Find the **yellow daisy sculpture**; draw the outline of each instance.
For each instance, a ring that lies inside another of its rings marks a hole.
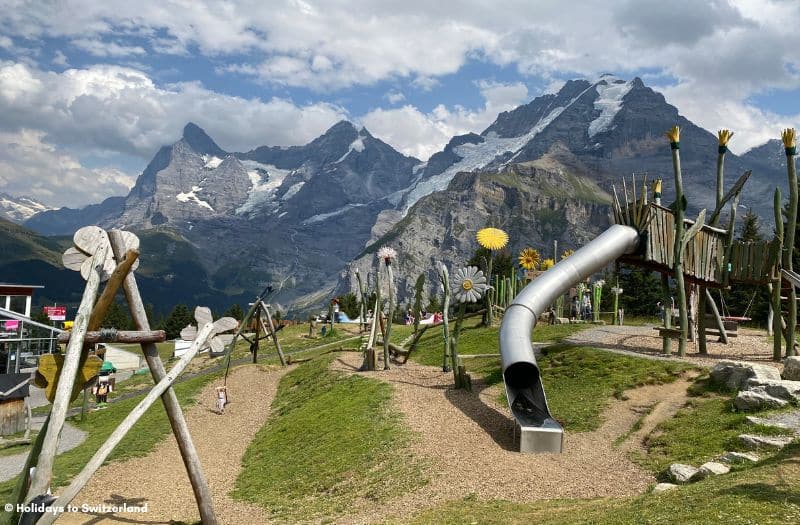
[[[479,244],[483,247],[489,250],[499,250],[506,246],[509,238],[506,232],[497,228],[483,228],[477,232],[476,238]]]
[[[540,269],[544,271],[545,271],[551,268],[555,265],[555,261],[551,258],[549,258],[544,260],[541,264]]]
[[[539,252],[535,249],[531,248],[525,248],[520,252],[519,257],[519,265],[526,270],[535,270],[539,264],[540,260],[540,256]]]

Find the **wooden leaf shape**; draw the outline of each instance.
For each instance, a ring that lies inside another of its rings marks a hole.
[[[39,385],[42,381],[46,382],[45,391],[46,398],[52,403],[54,399],[58,382],[64,362],[64,356],[60,354],[44,354],[40,357],[36,375],[37,377],[35,384]],[[71,397],[71,401],[75,400],[81,392],[93,379],[99,372],[103,362],[98,356],[88,356],[80,369],[74,385]]]
[[[191,341],[195,339],[197,335],[197,328],[192,325],[188,325],[181,330],[180,335],[181,339],[188,341]]]
[[[221,333],[227,331],[232,330],[237,328],[239,324],[237,320],[233,318],[229,317],[224,317],[217,320],[214,324],[214,333]]]
[[[105,258],[101,272],[101,281],[106,281],[113,272],[116,266],[113,258]],[[89,256],[83,263],[80,269],[81,275],[84,280],[88,280],[89,275],[91,274],[92,269],[93,258]]]
[[[62,256],[62,262],[65,267],[70,270],[77,271],[81,271],[81,266],[87,258],[87,255],[74,246],[67,249]]]
[[[78,249],[90,256],[94,254],[101,243],[109,243],[106,232],[101,228],[97,226],[86,226],[76,231],[73,237],[73,242]]]
[[[195,310],[194,315],[198,327],[201,327],[209,323],[213,323],[213,319],[210,308],[198,306]]]
[[[224,351],[225,347],[224,343],[223,343],[219,338],[215,337],[211,339],[210,344],[211,351],[215,353],[220,353]]]

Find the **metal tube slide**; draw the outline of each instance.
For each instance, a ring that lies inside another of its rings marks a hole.
[[[520,292],[505,313],[499,335],[503,375],[509,406],[515,419],[521,430],[520,452],[563,452],[563,430],[560,424],[551,417],[542,384],[531,340],[532,332],[538,318],[554,300],[575,284],[587,278],[624,254],[635,252],[640,238],[635,229],[621,225],[612,225],[608,230],[537,278]]]

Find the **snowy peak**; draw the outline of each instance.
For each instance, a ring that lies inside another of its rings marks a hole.
[[[614,118],[621,108],[624,98],[633,87],[633,82],[627,82],[611,76],[605,76],[594,85],[598,96],[594,103],[594,109],[600,112],[599,116],[589,123],[588,130],[588,136],[592,138],[599,133],[606,132],[611,128]]]
[[[13,222],[21,223],[29,219],[39,212],[47,211],[53,209],[31,198],[25,196],[15,197],[5,193],[0,193],[0,218],[4,218]]]
[[[188,144],[192,149],[198,153],[224,158],[228,154],[218,146],[204,130],[195,124],[190,122],[183,128],[182,140]]]

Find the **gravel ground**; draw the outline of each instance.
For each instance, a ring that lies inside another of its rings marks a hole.
[[[285,371],[258,366],[242,366],[231,371],[227,383],[230,402],[222,416],[216,412],[214,389],[221,381],[207,385],[199,395],[200,403],[187,411],[186,418],[207,479],[211,489],[215,511],[220,523],[231,524],[267,523],[267,515],[261,508],[232,500],[227,494],[232,490],[241,466],[241,458],[255,434],[265,423],[280,379]],[[131,523],[168,523],[172,520],[200,520],[191,488],[175,441],[171,434],[150,455],[125,461],[111,463],[101,468],[73,502],[74,506],[107,504],[121,506],[125,501],[129,505],[148,505],[147,513],[138,514],[122,513],[116,515],[72,513],[64,515],[58,520],[58,524]]]
[[[687,355],[682,358],[677,356],[677,341],[673,339],[671,356],[662,355],[662,339],[652,325],[642,326],[625,326],[603,325],[580,332],[568,338],[566,342],[635,354],[639,356],[648,356],[661,359],[683,360],[704,367],[713,367],[719,360],[737,360],[772,365],[782,371],[783,364],[772,361],[772,342],[768,340],[763,331],[739,328],[737,337],[729,339],[729,344],[725,345],[710,338],[707,345],[708,354],[702,355],[698,353],[696,343],[687,341]]]
[[[0,457],[0,482],[9,480],[18,475],[22,470],[28,457],[28,451],[22,453],[10,456]],[[73,449],[82,443],[86,437],[86,433],[65,422],[57,450],[57,454]],[[32,430],[39,430],[44,422],[46,416],[34,416],[32,419]]]
[[[377,506],[364,502],[357,514],[338,520],[343,523],[373,523],[404,516],[439,503],[473,495],[481,499],[501,499],[519,502],[555,498],[619,497],[644,493],[656,479],[629,460],[627,450],[638,445],[637,434],[627,440],[630,446],[615,446],[614,441],[629,430],[647,407],[663,399],[669,401],[663,410],[654,411],[647,421],[647,428],[652,428],[661,419],[669,417],[685,402],[687,381],[638,389],[627,400],[613,403],[604,415],[604,423],[594,432],[565,434],[565,454],[530,455],[517,453],[518,443],[513,440],[514,424],[507,409],[496,404],[500,386],[487,387],[473,378],[474,393],[452,389],[453,376],[437,368],[424,366],[410,362],[400,368],[363,374],[391,383],[395,389],[395,404],[417,436],[412,451],[432,465],[427,474],[431,481],[422,488]],[[360,355],[344,354],[333,364],[336,369],[352,372],[360,363]]]

